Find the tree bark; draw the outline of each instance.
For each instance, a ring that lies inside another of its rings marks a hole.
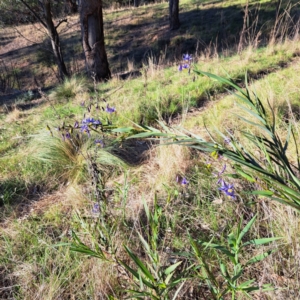
[[[53,24],[51,9],[50,0],[44,0],[43,3],[46,25],[47,25],[47,29],[51,42],[52,47],[56,60],[59,70],[59,74],[61,79],[63,80],[64,78],[69,76],[64,61],[61,49],[59,37],[57,30],[57,28],[61,23],[60,21],[57,26],[54,26],[54,22]]]
[[[179,28],[180,27],[179,14],[179,0],[169,0],[169,16],[170,26],[170,30],[175,30]]]
[[[102,4],[102,0],[81,0],[80,18],[81,24],[82,43],[86,61],[86,66],[89,73],[92,76],[98,81],[107,80],[111,78],[111,74],[108,63],[104,40],[103,21]]]
[[[139,5],[139,0],[134,0],[134,7],[138,7]]]
[[[78,5],[77,5],[75,0],[66,0],[67,6],[69,7],[69,11],[73,14],[77,13],[78,11]]]

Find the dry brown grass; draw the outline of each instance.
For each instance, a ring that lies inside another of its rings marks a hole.
[[[5,121],[5,122],[9,123],[17,121],[23,117],[23,113],[19,110],[20,109],[14,108],[11,112],[7,114]]]

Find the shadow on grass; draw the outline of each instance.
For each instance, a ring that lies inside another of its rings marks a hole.
[[[240,46],[247,46],[247,43],[254,42],[260,32],[258,46],[267,45],[275,22],[277,1],[273,1],[259,5],[255,4],[249,5],[249,11],[244,36],[240,41],[240,33],[242,32],[244,21],[244,7],[241,5],[233,5],[225,7],[217,6],[222,1],[215,1],[211,2],[203,1],[193,1],[192,4],[187,4],[181,5],[180,15],[181,27],[176,31],[169,31],[168,14],[167,5],[162,12],[160,7],[151,7],[153,14],[149,17],[141,17],[133,15],[131,19],[125,21],[117,26],[113,26],[114,23],[119,23],[120,19],[113,22],[106,26],[106,31],[107,51],[111,54],[110,62],[113,70],[117,72],[124,70],[127,64],[127,60],[131,60],[135,62],[137,67],[141,66],[147,56],[153,56],[157,61],[159,56],[164,56],[165,61],[172,61],[181,58],[183,53],[192,53],[206,51],[212,51],[212,54],[219,54],[229,49],[235,52],[240,42]],[[287,25],[286,32],[287,36],[293,33],[294,28],[288,26],[298,23],[300,12],[299,8],[296,5],[290,12],[290,17],[286,24]],[[278,14],[283,14],[285,7],[282,3],[282,8]],[[228,5],[223,2],[223,6]]]
[[[28,91],[17,90],[6,94],[1,95],[0,100],[0,112],[2,111],[6,113],[13,111],[16,108],[22,111],[31,110],[29,109],[35,108],[39,106],[45,102],[42,98],[38,90],[39,89],[32,89]],[[54,88],[54,86],[50,86],[52,87],[43,88],[42,91],[44,92],[48,92]]]
[[[8,44],[12,42],[14,38],[15,37],[1,37],[0,40],[0,47],[3,47]]]
[[[148,150],[150,150],[152,146],[153,142],[152,142],[141,140],[130,139],[123,142],[122,143],[119,147],[115,147],[112,151],[112,154],[118,157],[126,163],[132,166],[137,166],[142,164],[147,161],[148,157],[149,159],[149,154]]]
[[[273,0],[266,3],[260,3],[249,4],[248,18],[245,20],[244,5],[230,5],[230,2],[218,1],[200,1],[194,0],[189,3],[180,5],[180,15],[181,27],[175,31],[169,31],[168,10],[167,3],[159,4],[132,10],[125,10],[126,16],[118,14],[119,19],[113,17],[112,13],[104,16],[106,47],[112,73],[121,73],[128,72],[128,62],[133,61],[135,69],[139,69],[143,64],[148,63],[149,56],[155,64],[166,65],[181,58],[183,53],[203,54],[210,56],[216,54],[221,55],[225,50],[227,54],[236,52],[238,46],[247,46],[252,43],[262,46],[267,44],[274,26],[277,10],[278,1]],[[80,30],[75,31],[61,36],[61,40],[66,64],[70,66],[75,63],[80,62],[76,68],[77,73],[85,73],[84,62],[80,38]],[[51,55],[45,55],[41,49],[42,45],[33,45],[2,54],[0,59],[20,61],[25,57],[30,56],[32,61],[27,64],[26,69],[35,68],[40,65],[46,68],[48,63],[52,66]],[[285,23],[286,28],[285,32],[286,36],[292,35],[299,20],[300,10],[299,6],[294,6],[290,11]],[[287,5],[284,0],[278,15],[285,11]],[[20,77],[28,76],[27,72],[20,71]],[[246,26],[241,39],[241,34],[244,25]],[[47,79],[46,74],[39,74]],[[49,72],[53,71],[48,65]],[[259,39],[255,40],[260,32]]]
[[[30,209],[30,205],[33,201],[37,201],[41,198],[40,194],[42,191],[42,187],[39,185],[33,185],[29,186],[23,181],[16,178],[11,178],[13,179],[8,179],[0,181],[0,222],[3,222],[8,217],[12,215],[19,217],[23,216],[28,213]]]

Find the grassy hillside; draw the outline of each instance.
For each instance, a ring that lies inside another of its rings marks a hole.
[[[292,175],[286,176],[281,165],[269,157],[265,148],[255,146],[266,130],[255,125],[255,106],[248,112],[241,108],[241,99],[231,94],[233,90],[228,82],[215,81],[206,76],[199,76],[195,71],[200,70],[231,79],[244,89],[247,75],[252,98],[256,93],[266,110],[266,120],[272,121],[272,110],[276,121],[273,129],[284,144],[292,127],[294,139],[290,138],[287,149],[283,151],[291,164],[296,183],[299,178],[298,151],[300,110],[299,97],[300,42],[298,36],[298,3],[284,3],[276,13],[276,1],[251,2],[235,1],[181,1],[180,17],[182,25],[177,32],[168,32],[167,2],[137,8],[105,11],[106,41],[109,60],[114,75],[112,81],[97,84],[83,75],[84,63],[81,51],[78,20],[74,15],[61,33],[68,64],[74,75],[61,84],[57,82],[55,65],[42,46],[48,46],[43,33],[36,29],[35,44],[19,36],[13,28],[1,29],[1,66],[7,84],[1,95],[0,132],[0,299],[125,299],[131,296],[135,299],[299,299],[299,215],[297,209],[253,192],[258,190],[276,194],[272,197],[285,197],[278,186],[256,172],[252,172],[227,158],[225,148],[231,150],[242,145],[241,152],[257,157],[257,163],[282,178],[284,186],[289,187],[287,199],[299,199]],[[191,137],[196,134],[209,141],[212,136],[217,150],[208,152],[177,144],[186,133]],[[130,135],[142,132],[146,129],[155,131],[154,139],[127,139]],[[193,54],[189,69],[178,70],[179,64],[184,64],[182,54]],[[239,249],[232,238],[242,232],[244,242],[251,241]],[[157,138],[159,130],[172,133],[172,142]],[[32,36],[32,24],[17,29],[24,35]],[[255,135],[254,143],[249,142],[247,134]],[[225,141],[220,132],[232,139]],[[34,90],[38,87],[43,88],[39,94]],[[224,190],[224,182],[232,186]],[[227,251],[239,251],[233,256]],[[134,128],[130,133],[123,128]]]

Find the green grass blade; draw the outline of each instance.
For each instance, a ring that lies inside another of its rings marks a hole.
[[[255,126],[259,128],[265,132],[271,137],[273,137],[273,133],[265,127],[261,125],[254,122],[250,121],[243,117],[234,113],[234,115],[235,115],[240,119],[249,124]]]
[[[265,125],[267,124],[265,120],[258,114],[242,105],[241,105],[237,103],[236,105],[242,109],[243,110],[250,114],[261,122]]]
[[[277,250],[270,250],[254,257],[247,261],[245,265],[248,265],[256,263],[262,260],[270,255]]]
[[[239,245],[244,235],[249,231],[256,219],[257,215],[255,215],[248,223],[240,233],[237,239],[237,245]]]
[[[274,238],[269,238],[255,239],[248,241],[241,245],[243,246],[240,247],[244,247],[248,245],[254,245],[256,246],[266,244],[283,238],[279,237],[272,237]]]
[[[174,264],[167,268],[164,272],[167,276],[168,275],[174,271],[175,271],[175,269],[183,262],[181,261],[179,262],[178,262]]]
[[[256,190],[258,191],[252,191],[251,194],[256,195],[258,195],[268,197],[272,196],[274,193],[274,192],[266,190],[260,190],[262,191]]]
[[[155,280],[154,278],[147,268],[142,262],[128,247],[124,245],[124,247],[126,251],[129,255],[131,258],[144,274],[151,282],[155,282]]]

